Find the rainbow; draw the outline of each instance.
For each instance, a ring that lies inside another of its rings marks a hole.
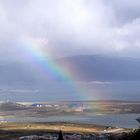
[[[37,70],[40,73],[38,74],[43,74],[47,76],[48,77],[49,75],[50,80],[60,81],[64,84],[65,88],[70,89],[72,89],[74,93],[71,94],[73,94],[78,98],[80,98],[80,100],[86,100],[86,93],[87,91],[82,88],[82,89],[74,82],[76,78],[76,74],[71,70],[67,70],[62,66],[61,66],[58,64],[56,62],[49,53],[49,49],[48,48],[47,52],[43,50],[42,44],[37,41],[33,38],[27,38],[21,41],[20,42],[18,46],[25,58],[26,55],[27,60],[30,61],[31,61],[32,65],[35,65]],[[45,47],[49,48],[46,46],[45,46]]]

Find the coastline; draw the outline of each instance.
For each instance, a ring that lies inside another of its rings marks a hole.
[[[0,123],[0,131],[16,131],[14,132],[23,131],[28,131],[51,132],[58,132],[60,130],[67,133],[75,133],[73,132],[80,133],[112,133],[129,132],[133,130],[134,129],[122,128],[108,126],[104,126],[95,124],[83,124],[77,123],[59,122],[49,122],[45,123],[40,122],[36,123],[24,123],[6,122],[2,122],[4,123]]]

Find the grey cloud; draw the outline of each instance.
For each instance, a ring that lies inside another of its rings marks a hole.
[[[30,37],[41,38],[44,40],[48,40],[50,44],[52,53],[59,55],[57,56],[65,55],[88,54],[96,54],[100,53],[102,54],[117,53],[123,55],[133,55],[136,53],[140,53],[139,48],[139,41],[138,39],[140,34],[139,25],[139,20],[140,14],[139,9],[140,3],[136,0],[132,1],[128,0],[121,1],[121,0],[108,1],[104,0],[88,0],[90,1],[80,0],[75,1],[69,0],[68,1],[62,0],[58,1],[54,0],[51,1],[47,0],[39,0],[21,1],[15,0],[11,2],[10,0],[1,0],[0,3],[0,30],[1,30],[0,34],[1,44],[0,49],[4,57],[17,55],[16,48],[17,43],[25,37]],[[10,53],[6,54],[6,49]],[[4,45],[6,44],[12,44],[10,45]]]
[[[123,24],[129,22],[130,22],[135,19],[140,17],[140,11],[139,9],[140,5],[140,1],[134,0],[133,1],[129,0],[122,0],[124,1],[120,0],[112,0],[114,1],[107,0],[108,2],[112,7],[114,9],[117,20],[119,20],[120,23],[118,24]]]

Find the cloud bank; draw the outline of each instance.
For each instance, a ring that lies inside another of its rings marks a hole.
[[[1,59],[8,58],[12,58],[14,59],[19,57],[18,55],[19,51],[16,46],[20,41],[24,41],[26,37],[27,38],[34,38],[34,40],[41,40],[40,47],[47,47],[41,42],[47,41],[49,44],[49,49],[54,56],[64,56],[86,54],[97,54],[114,55],[138,57],[140,53],[140,43],[139,39],[140,33],[140,2],[136,0],[112,0],[114,1],[106,0],[58,0],[29,0],[31,1],[26,0],[22,1],[16,0],[11,1],[9,0],[0,0],[0,51]]]

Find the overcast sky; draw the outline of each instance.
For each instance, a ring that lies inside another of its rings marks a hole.
[[[26,41],[27,38],[32,38],[40,43],[39,47],[49,47],[50,52],[55,56],[62,56],[86,54],[97,54],[116,55],[126,56],[139,57],[140,53],[140,9],[140,1],[136,0],[70,0],[6,0],[0,0],[0,51],[1,59],[9,58],[14,59],[19,57],[19,51],[16,46],[20,47],[20,43]],[[49,49],[44,49],[47,51]],[[46,42],[48,43],[41,43]]]

